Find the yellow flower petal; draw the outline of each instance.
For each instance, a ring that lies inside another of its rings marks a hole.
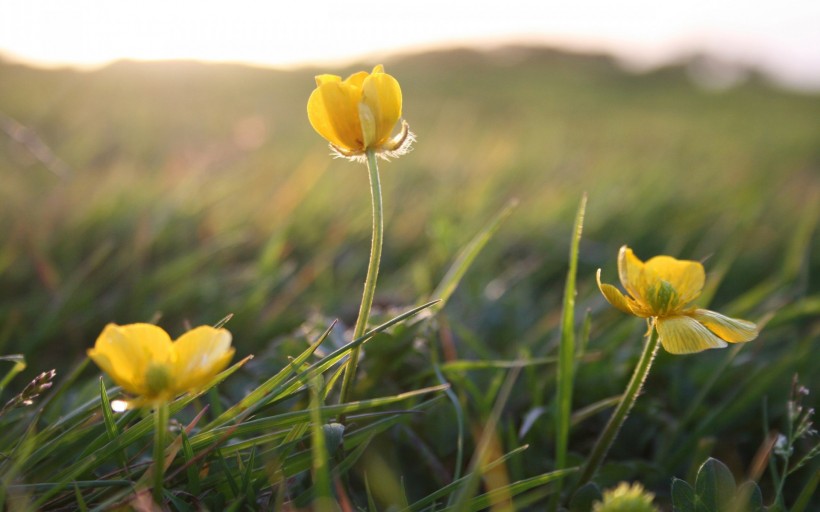
[[[313,128],[323,137],[329,141],[334,151],[339,155],[360,160],[369,149],[385,159],[402,155],[408,151],[415,138],[401,118],[402,110],[402,98],[400,86],[393,77],[385,73],[382,65],[376,65],[371,74],[364,71],[352,74],[342,81],[337,75],[316,75],[317,88],[312,92],[308,101],[308,118]],[[395,136],[396,128],[401,121],[401,128]]]
[[[151,403],[168,400],[185,391],[194,389],[207,383],[215,374],[226,367],[235,350],[230,347],[232,337],[228,331],[205,326],[191,330],[174,343],[163,329],[149,324],[134,324],[123,326],[109,324],[98,338],[93,349],[88,350],[89,357],[120,386],[130,393],[140,395],[140,403]]]
[[[734,319],[709,310],[701,309],[697,309],[690,315],[696,320],[707,327],[711,331],[724,340],[731,343],[752,341],[758,334],[757,325],[751,322],[739,319]]]
[[[178,393],[199,387],[205,384],[228,364],[235,350],[231,347],[231,335],[226,329],[218,329],[208,326],[201,326],[185,333],[173,344],[178,357],[174,369],[174,373],[177,377],[174,388]]]
[[[615,287],[609,284],[603,283],[601,281],[601,269],[598,269],[596,276],[599,289],[609,303],[613,306],[625,313],[630,314],[634,314],[627,301],[627,298]]]
[[[375,138],[372,145],[380,146],[389,140],[401,116],[402,106],[402,94],[397,80],[391,76],[383,73],[374,73],[365,79],[362,86],[362,102],[372,111],[375,122]]]
[[[727,347],[727,343],[718,337],[703,325],[693,318],[686,316],[672,316],[664,318],[656,318],[656,325],[661,343],[665,350],[674,354],[685,354],[699,352],[707,349]]]
[[[669,256],[657,256],[650,259],[645,263],[644,270],[646,274],[652,274],[654,278],[668,282],[678,295],[680,306],[684,306],[699,296],[704,285],[705,279],[705,272],[702,264],[696,261],[684,260],[679,260]]]
[[[325,74],[315,76],[315,82],[316,80],[317,87],[329,82],[341,82],[341,77],[335,75]]]
[[[358,102],[358,100],[361,94],[362,85],[365,80],[369,75],[366,71],[361,71],[356,73],[352,74],[344,80],[345,85],[353,88]]]
[[[158,327],[150,324],[134,324],[123,326],[108,324],[98,338],[93,349],[88,350],[89,357],[113,379],[115,383],[131,393],[140,394],[145,394],[147,390],[144,377],[149,364],[153,361],[165,362],[172,358],[170,338],[165,331]]]
[[[326,81],[314,90],[308,99],[308,117],[312,126],[318,133],[332,144],[347,151],[355,152],[364,150],[358,110],[358,90],[345,83],[337,81]]]
[[[643,273],[644,264],[640,259],[636,257],[631,249],[625,245],[620,248],[618,256],[618,270],[621,283],[625,290],[634,298],[639,300],[643,298],[641,294],[641,277]]]

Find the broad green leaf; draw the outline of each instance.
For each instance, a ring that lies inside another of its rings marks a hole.
[[[691,485],[681,479],[673,478],[671,489],[671,497],[674,512],[694,512],[696,504],[695,492]]]
[[[601,491],[595,483],[589,482],[578,489],[573,495],[569,504],[569,512],[591,512],[594,502],[603,500],[603,497]]]
[[[734,478],[728,468],[717,459],[709,458],[700,468],[696,477],[695,490],[697,497],[697,511],[703,510],[707,512],[727,512],[735,493],[736,486]]]

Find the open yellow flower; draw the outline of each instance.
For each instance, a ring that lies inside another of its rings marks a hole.
[[[231,335],[227,330],[204,326],[190,330],[175,341],[161,328],[151,324],[137,323],[121,326],[109,323],[97,339],[94,348],[88,350],[88,356],[123,389],[150,403],[167,401],[187,391],[194,391],[202,388],[220,371],[226,367],[234,353],[231,343]]]
[[[706,349],[727,347],[727,343],[747,342],[756,338],[758,333],[756,325],[748,321],[730,318],[714,312],[690,305],[701,293],[705,280],[705,273],[702,265],[697,261],[678,260],[669,256],[656,256],[644,263],[634,255],[632,250],[624,246],[619,251],[618,266],[620,280],[628,295],[625,295],[614,286],[600,282],[601,269],[597,273],[597,281],[600,290],[608,302],[623,312],[643,318],[654,318],[661,344],[669,353],[680,354],[699,352]]]
[[[361,160],[369,149],[384,158],[400,156],[409,150],[414,138],[406,122],[402,120],[397,134],[393,135],[402,113],[402,96],[399,84],[395,78],[385,73],[382,65],[377,65],[370,74],[364,71],[356,73],[343,80],[339,76],[327,74],[316,76],[317,87],[309,97],[307,110],[310,123],[319,134],[330,142],[331,148],[340,156]]]

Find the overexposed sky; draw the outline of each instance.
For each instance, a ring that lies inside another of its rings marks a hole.
[[[338,63],[376,54],[438,47],[443,44],[495,45],[511,42],[545,43],[570,49],[610,52],[637,66],[650,66],[696,51],[705,51],[726,59],[755,64],[789,83],[820,89],[820,0],[689,0],[674,2],[659,0],[497,0],[490,2],[455,0],[348,1],[274,0],[235,0],[230,2],[206,0],[22,0],[0,2],[0,56],[45,65],[97,66],[119,59],[189,59],[238,62],[277,66]]]

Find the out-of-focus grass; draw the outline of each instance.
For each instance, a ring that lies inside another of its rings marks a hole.
[[[593,321],[587,356],[578,364],[573,410],[619,394],[638,353],[642,325],[605,307],[593,283],[597,266],[614,283],[616,249],[627,242],[642,259],[661,253],[706,261],[714,309],[757,321],[774,312],[761,338],[743,349],[679,357],[661,354],[633,414],[611,452],[613,460],[645,460],[610,470],[612,474],[664,479],[685,469],[695,448],[712,441],[730,467],[744,468],[760,443],[761,403],[766,396],[777,418],[795,371],[806,385],[820,393],[817,347],[820,307],[820,256],[816,232],[820,211],[820,106],[817,95],[786,93],[755,79],[725,92],[698,89],[679,66],[643,75],[626,74],[606,59],[510,48],[489,54],[460,51],[390,59],[385,66],[402,83],[405,116],[419,139],[412,154],[381,166],[386,218],[385,246],[376,305],[382,308],[417,303],[433,291],[456,254],[513,197],[521,202],[472,265],[423,349],[412,341],[371,343],[364,361],[359,395],[436,384],[427,353],[442,343],[445,358],[502,360],[555,356],[571,220],[583,191],[589,194],[578,272],[578,311],[592,310]],[[288,335],[305,322],[326,328],[325,316],[353,324],[365,271],[370,220],[366,169],[334,159],[306,121],[305,103],[317,72],[348,73],[352,69],[279,72],[225,65],[123,63],[94,72],[44,71],[0,64],[0,112],[33,131],[68,168],[41,162],[32,153],[33,133],[11,130],[18,140],[0,134],[0,353],[26,353],[32,372],[75,365],[107,322],[125,323],[157,319],[175,335],[185,324],[214,323],[229,312],[238,354],[263,354],[249,376],[263,381],[269,369],[305,348]],[[554,365],[527,365],[498,424],[508,453],[524,415],[549,405],[554,392]],[[471,424],[489,416],[506,369],[448,370]],[[452,411],[439,407],[412,429],[440,461],[452,459],[455,433]],[[551,422],[542,418],[519,440],[539,447],[536,453],[508,467],[510,483],[550,470]],[[605,415],[572,427],[570,456],[587,453]],[[407,444],[374,450],[396,467]],[[424,481],[424,470],[406,468],[408,483]],[[438,487],[417,483],[417,499]]]

